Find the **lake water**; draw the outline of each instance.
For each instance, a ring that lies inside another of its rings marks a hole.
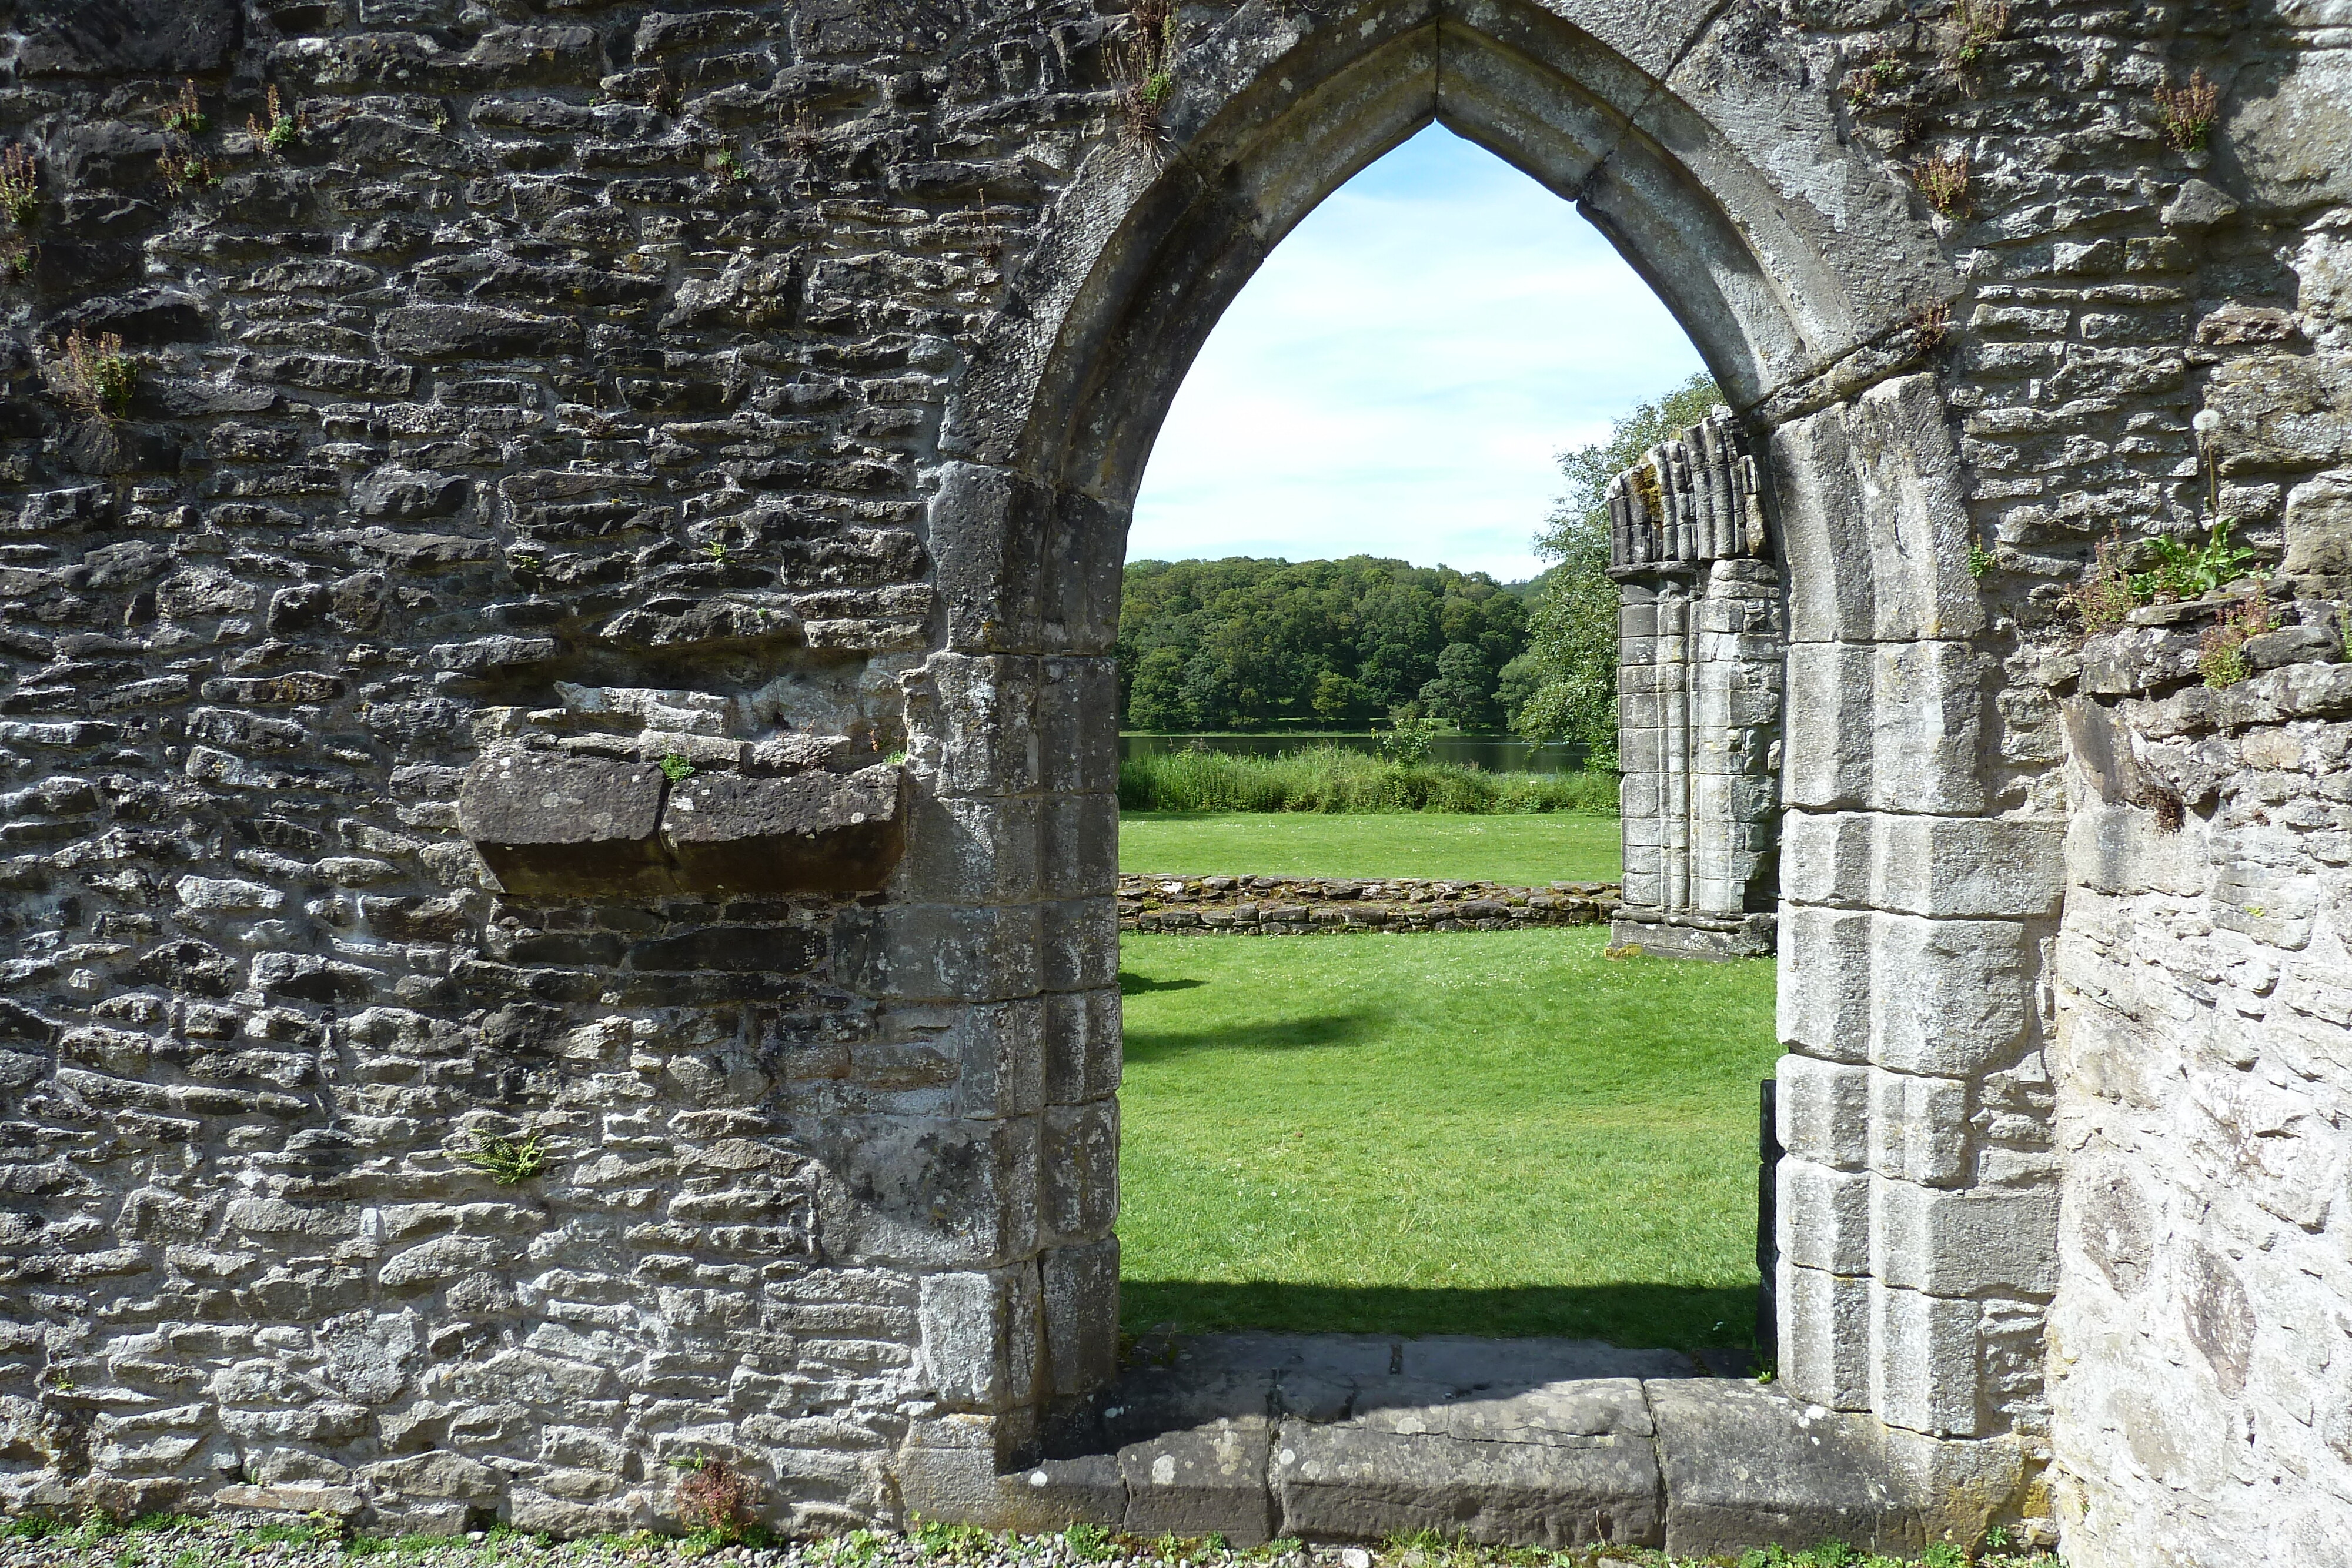
[[[1580,771],[1585,752],[1581,745],[1558,741],[1538,746],[1506,737],[1446,736],[1432,740],[1431,760],[1461,764],[1494,771],[1558,773]],[[1290,734],[1192,736],[1122,734],[1119,740],[1120,760],[1201,747],[1215,751],[1248,755],[1268,755],[1327,745],[1373,754],[1379,752],[1379,737],[1371,734],[1297,736]]]

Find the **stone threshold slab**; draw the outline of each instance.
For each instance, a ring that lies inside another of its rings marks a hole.
[[[1976,1536],[1990,1501],[1920,1485],[1874,1419],[1808,1406],[1733,1371],[1748,1355],[1707,1357],[1578,1341],[1252,1333],[1180,1338],[1124,1374],[1056,1427],[1039,1462],[995,1478],[995,1498],[935,1499],[972,1519],[1036,1531],[1086,1521],[1143,1537],[1221,1535],[1239,1548],[1286,1536],[1321,1542],[1370,1542],[1423,1529],[1482,1543],[1570,1547],[1609,1543],[1662,1548],[1679,1557],[1736,1552],[1773,1542],[1807,1547],[1832,1536],[1873,1551],[1916,1552],[1931,1540]]]

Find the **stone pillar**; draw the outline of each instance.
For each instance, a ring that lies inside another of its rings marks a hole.
[[[1712,958],[1768,955],[1774,947],[1781,675],[1787,634],[1779,570],[1772,557],[1754,461],[1740,451],[1728,411],[1719,409],[1611,483],[1612,575],[1620,584],[1620,758],[1622,770],[1623,904],[1614,939],[1671,956]]]

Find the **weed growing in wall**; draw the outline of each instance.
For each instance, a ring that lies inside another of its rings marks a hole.
[[[765,1545],[768,1533],[758,1521],[754,1506],[754,1483],[722,1459],[698,1453],[671,1462],[682,1473],[673,1496],[679,1518],[689,1531],[688,1543],[713,1549],[740,1544]]]
[[[457,1154],[457,1162],[488,1175],[498,1186],[514,1186],[542,1175],[548,1155],[540,1134],[534,1131],[517,1140],[493,1134],[478,1134],[476,1147]]]
[[[91,418],[112,421],[127,413],[136,389],[138,372],[136,363],[127,353],[121,335],[108,332],[92,339],[76,327],[43,368],[53,395],[68,407]]]
[[[2159,535],[2147,541],[2158,559],[2157,566],[2131,580],[2133,590],[2142,601],[2170,602],[2200,598],[2251,573],[2252,550],[2231,542],[2231,520],[2224,518],[2215,521],[2203,544],[2192,547]]]
[[[2085,577],[2067,591],[2066,602],[2077,612],[2085,636],[2096,636],[2119,625],[2141,600],[2124,564],[2124,546],[2119,532],[2096,545],[2092,568]]]
[[[29,226],[35,219],[38,205],[38,176],[32,156],[20,143],[0,152],[0,207],[5,209],[11,222],[19,227]]]
[[[2274,619],[2263,587],[2259,585],[2244,604],[2223,612],[2214,626],[2208,629],[2200,639],[2198,669],[2207,686],[2219,689],[2231,685],[2246,678],[2252,670],[2242,649],[2249,639],[2274,629]]]
[[[179,98],[162,110],[163,126],[167,134],[191,138],[202,135],[209,126],[208,118],[201,107],[193,80],[184,80]]]
[[[1847,72],[1843,88],[1850,108],[1860,112],[1907,84],[1911,77],[1910,64],[1889,44],[1885,44],[1866,63]]]
[[[1972,579],[1980,580],[1993,569],[1997,559],[1978,541],[1972,540],[1969,545],[1967,560],[1967,568]]]
[[[2199,68],[2187,82],[2178,87],[2160,86],[2154,89],[2159,121],[2166,141],[2174,150],[2186,152],[2203,149],[2218,119],[2220,90]]]
[[[1965,150],[1931,155],[1912,169],[1913,181],[1933,210],[1947,217],[1959,217],[1968,208],[1969,182],[1969,159]]]
[[[289,109],[282,106],[278,89],[274,84],[267,89],[266,118],[248,116],[247,130],[256,150],[277,153],[285,152],[298,142],[302,128],[302,118],[298,109]]]
[[[673,784],[681,783],[694,775],[696,770],[690,760],[678,753],[671,752],[662,758],[658,766],[667,779]]]
[[[1948,335],[1950,325],[1950,312],[1948,302],[1937,300],[1921,307],[1910,319],[1907,324],[1921,352],[1931,351],[1944,342]]]
[[[1157,154],[1167,140],[1160,117],[1160,109],[1174,91],[1177,16],[1173,0],[1136,0],[1122,33],[1109,48],[1110,64],[1118,79],[1122,133],[1129,144]]]
[[[1971,69],[1983,61],[1991,45],[2005,35],[2010,22],[2010,10],[2006,0],[1958,0],[1948,19],[1952,32],[1946,58],[1955,69]]]

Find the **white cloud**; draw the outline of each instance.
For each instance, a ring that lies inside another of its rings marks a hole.
[[[1528,542],[1560,486],[1556,453],[1604,436],[1614,415],[1681,382],[1702,365],[1684,332],[1641,280],[1572,207],[1473,144],[1433,126],[1342,186],[1286,238],[1230,308],[1194,363],[1162,427],[1137,502],[1130,559],[1254,555],[1304,559],[1363,552],[1489,571],[1507,580],[1541,570]]]

